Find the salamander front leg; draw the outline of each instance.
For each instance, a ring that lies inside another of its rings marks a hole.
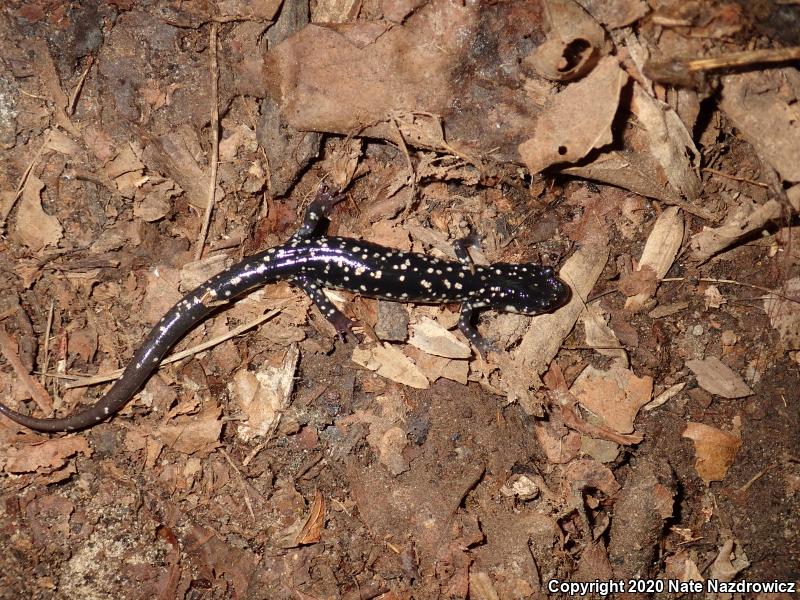
[[[479,247],[480,241],[478,234],[473,231],[466,236],[456,240],[453,244],[454,252],[461,263],[469,267],[473,274],[475,271],[475,265],[468,251],[468,247]]]
[[[458,324],[459,329],[468,339],[473,346],[479,353],[486,362],[488,353],[495,350],[492,344],[483,337],[472,323],[474,312],[473,307],[466,302],[461,304],[460,316]]]
[[[335,192],[323,184],[319,188],[315,197],[306,210],[303,223],[298,231],[294,234],[293,238],[309,238],[313,237],[319,225],[320,220],[328,216],[332,207],[344,198],[344,194]]]
[[[345,336],[349,333],[358,341],[360,341],[359,336],[353,331],[353,327],[356,323],[343,314],[327,297],[318,283],[302,276],[293,278],[293,282],[300,286],[311,299],[323,315],[334,327],[340,339],[345,340]]]

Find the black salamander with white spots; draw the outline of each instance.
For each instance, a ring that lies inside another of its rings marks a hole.
[[[570,298],[570,288],[556,276],[551,268],[531,263],[521,264],[498,263],[488,266],[474,265],[468,257],[466,240],[457,241],[455,250],[460,262],[444,260],[418,253],[405,252],[350,238],[315,236],[319,222],[342,197],[322,188],[308,209],[300,230],[284,244],[251,256],[208,280],[172,307],[152,330],[138,349],[122,375],[104,396],[91,407],[66,418],[34,418],[12,410],[0,403],[0,413],[20,424],[34,430],[49,432],[75,431],[90,427],[112,416],[125,406],[149,378],[169,349],[200,321],[222,304],[266,283],[287,280],[302,288],[341,335],[349,331],[353,323],[330,302],[323,292],[323,288],[344,289],[364,296],[402,302],[443,303],[461,303],[459,328],[483,356],[491,347],[479,334],[472,322],[474,310],[487,308],[531,315],[552,311],[564,305]]]

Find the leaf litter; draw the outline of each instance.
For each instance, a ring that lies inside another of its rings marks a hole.
[[[186,597],[201,586],[218,595],[345,597],[536,597],[552,572],[574,580],[631,576],[759,580],[786,577],[800,550],[761,522],[800,512],[790,491],[798,463],[773,457],[797,455],[797,231],[789,226],[800,205],[796,68],[746,61],[747,53],[792,43],[785,30],[743,6],[619,1],[580,5],[566,0],[468,5],[433,0],[415,4],[315,5],[309,19],[272,4],[168,7],[108,3],[91,12],[81,6],[48,20],[37,6],[11,2],[0,68],[0,147],[6,167],[0,174],[0,284],[24,311],[29,327],[0,296],[4,338],[0,382],[4,401],[31,411],[67,411],[96,397],[95,391],[63,389],[53,375],[82,378],[122,366],[144,333],[182,292],[240,257],[287,239],[321,178],[349,187],[349,198],[332,213],[330,231],[454,259],[451,242],[474,229],[483,240],[475,261],[543,262],[557,266],[574,293],[570,304],[549,316],[483,315],[477,327],[501,349],[482,362],[456,329],[456,307],[404,307],[402,315],[347,293],[337,293],[341,308],[360,321],[363,344],[342,345],[301,293],[284,284],[266,286],[194,330],[181,347],[193,346],[207,335],[226,339],[161,369],[120,417],[85,433],[45,441],[4,421],[0,433],[5,519],[0,564],[15,594],[142,595]],[[220,165],[216,182],[211,180],[209,26],[219,20]],[[191,262],[211,186],[218,201],[204,258]],[[698,62],[733,49],[742,53],[729,71],[697,70]],[[686,67],[689,78],[663,80],[657,62]],[[283,312],[247,334],[237,328],[276,307]],[[118,562],[112,578],[101,569],[104,556]],[[764,507],[756,524],[747,508]]]

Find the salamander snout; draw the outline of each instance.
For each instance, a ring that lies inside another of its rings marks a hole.
[[[557,276],[553,268],[529,263],[520,265],[504,264],[493,266],[494,276],[487,290],[485,301],[487,305],[501,311],[533,315],[553,311],[564,305],[570,300],[572,292],[569,286]]]

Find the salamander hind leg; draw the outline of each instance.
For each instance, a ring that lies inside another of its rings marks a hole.
[[[306,210],[303,222],[299,230],[294,234],[293,238],[309,238],[313,237],[318,228],[320,220],[327,217],[332,207],[344,198],[344,194],[332,190],[323,184],[319,188],[315,197]]]
[[[465,302],[461,306],[460,317],[458,323],[459,330],[464,334],[483,359],[486,362],[488,353],[496,350],[493,345],[480,334],[473,323],[474,310],[472,306]]]
[[[351,335],[358,341],[362,341],[358,335],[352,329],[357,323],[350,319],[337,308],[327,297],[318,283],[305,277],[294,277],[293,282],[300,286],[311,299],[323,315],[334,327],[340,339],[344,341],[347,334]]]

